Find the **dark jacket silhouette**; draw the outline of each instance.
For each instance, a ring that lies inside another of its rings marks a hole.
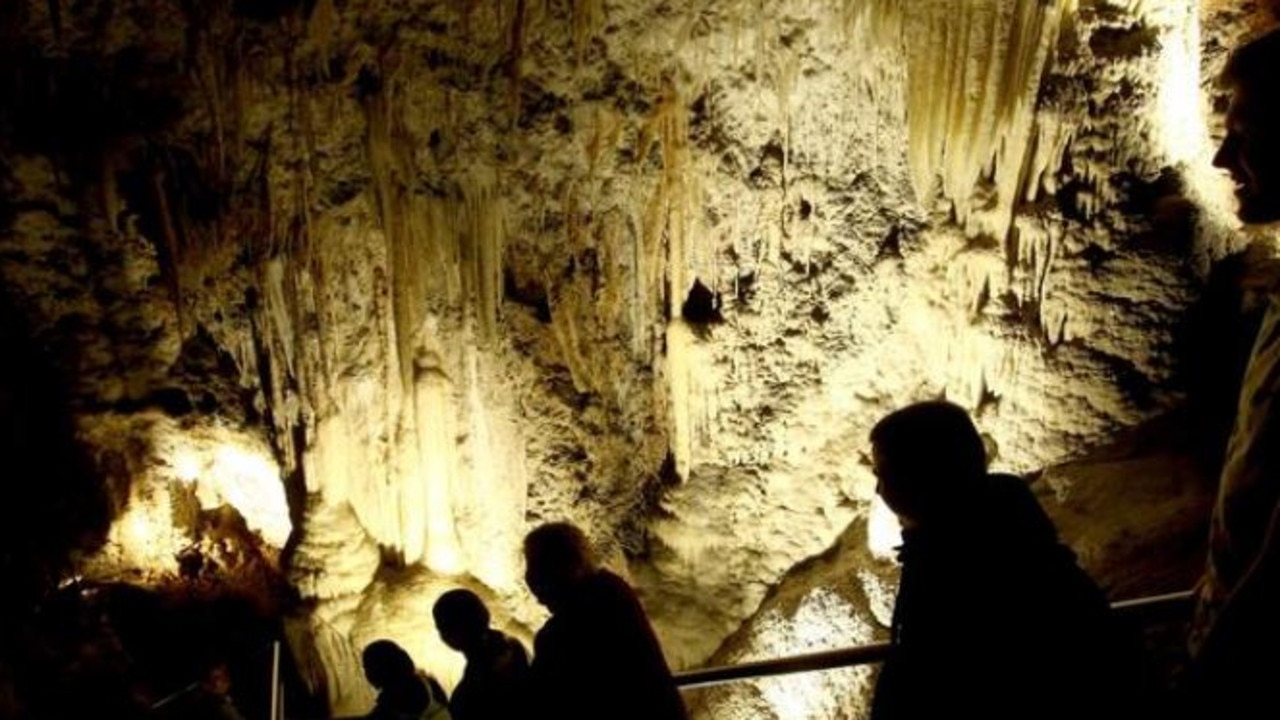
[[[577,720],[612,718],[618,720],[683,720],[687,714],[654,632],[634,592],[621,578],[606,570],[595,570],[577,585],[561,607],[537,634],[531,675],[532,691],[545,716]]]
[[[970,715],[986,718],[1104,718],[1132,692],[1137,678],[1114,662],[1132,660],[1131,649],[1123,647],[1104,595],[1076,564],[1073,554],[1057,541],[1056,532],[1023,481],[1011,476],[989,475],[971,506],[957,509],[956,523],[907,529],[899,554],[903,570],[892,623],[893,656],[883,666],[873,705],[872,720],[911,720]]]
[[[598,568],[584,532],[570,523],[541,524],[525,537],[526,581],[536,598],[553,613],[535,637],[535,654],[529,678],[534,717],[573,720],[685,720],[687,713],[656,637],[644,611],[632,588],[614,573]]]
[[[1188,678],[1192,695],[1187,717],[1211,717],[1217,720],[1269,720],[1280,715],[1280,555],[1280,287],[1273,278],[1266,286],[1271,297],[1242,380],[1234,429],[1229,442],[1210,528],[1208,566],[1200,584],[1199,603],[1191,637],[1192,662]],[[1280,221],[1280,95],[1276,91],[1276,70],[1280,65],[1280,28],[1274,28],[1233,51],[1221,79],[1231,94],[1224,124],[1226,132],[1213,164],[1228,171],[1236,185],[1237,216],[1248,225]]]
[[[443,690],[433,678],[417,670],[407,652],[394,642],[387,640],[377,640],[365,648],[362,659],[367,679],[379,691],[374,708],[368,716],[367,720],[444,720],[449,717],[447,706],[447,698]]]
[[[1023,479],[986,473],[982,440],[963,409],[947,403],[923,403],[891,415],[872,434],[880,494],[903,521],[902,570],[891,630],[892,654],[881,670],[872,707],[872,720],[928,720],[947,717],[979,717],[987,720],[1113,718],[1132,710],[1138,683],[1138,646],[1118,629],[1105,596],[1076,563],[1074,554],[1058,540],[1056,530]]]
[[[528,670],[528,655],[520,642],[496,630],[488,630],[477,648],[467,654],[467,663],[462,679],[454,690],[450,703],[450,709],[453,720],[505,720],[528,716],[525,692]]]

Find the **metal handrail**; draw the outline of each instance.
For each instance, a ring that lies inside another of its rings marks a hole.
[[[877,643],[724,666],[718,666],[674,673],[676,685],[683,689],[709,686],[750,679],[802,672],[825,670],[876,663],[887,659],[891,650],[890,642]],[[1159,609],[1168,609],[1190,605],[1195,595],[1192,590],[1113,602],[1111,608],[1119,615],[1140,614]]]

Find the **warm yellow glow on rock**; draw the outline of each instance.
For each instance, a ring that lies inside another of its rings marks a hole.
[[[400,504],[403,519],[406,561],[413,562],[423,558],[427,566],[440,573],[455,574],[463,568],[463,562],[456,533],[452,486],[459,474],[452,384],[441,370],[420,370],[414,381],[415,418],[417,434],[416,447],[421,465],[420,473],[410,473],[406,479],[405,496]]]
[[[157,412],[126,419],[108,415],[85,427],[85,436],[118,457],[122,475],[118,481],[129,490],[120,514],[113,523],[104,547],[84,562],[84,575],[102,578],[130,577],[148,583],[178,572],[177,557],[205,539],[197,513],[227,506],[236,509],[249,530],[257,533],[265,544],[282,549],[293,530],[281,473],[267,445],[258,435],[218,423],[182,423]]]
[[[1156,125],[1160,146],[1170,163],[1179,168],[1187,184],[1187,194],[1194,200],[1207,221],[1201,223],[1201,230],[1211,235],[1236,227],[1234,188],[1228,176],[1211,165],[1215,150],[1207,123],[1208,109],[1203,94],[1200,12],[1195,3],[1166,2],[1154,5],[1149,12],[1162,29],[1158,70],[1158,106]]]
[[[447,678],[429,623],[429,602],[447,584],[475,586],[504,613],[533,625],[517,557],[527,523],[569,516],[634,553],[632,572],[677,663],[700,663],[731,637],[750,636],[755,657],[858,641],[870,594],[807,595],[814,586],[843,591],[855,571],[826,574],[779,602],[774,590],[832,547],[866,566],[893,553],[900,530],[862,470],[843,467],[866,449],[869,425],[904,402],[943,396],[971,408],[1005,468],[1031,470],[1095,444],[1169,406],[1170,329],[1188,304],[1180,244],[1133,242],[1150,219],[1122,200],[1184,191],[1203,206],[1231,212],[1230,187],[1209,165],[1192,0],[839,0],[727,0],[703,3],[603,1],[509,3],[341,3],[319,0],[301,46],[278,34],[298,21],[253,28],[252,67],[204,50],[193,61],[210,81],[181,91],[175,135],[218,140],[155,188],[168,238],[80,238],[81,198],[66,196],[59,159],[14,161],[16,222],[2,269],[21,269],[15,288],[40,288],[32,315],[84,349],[96,408],[182,381],[186,412],[115,436],[131,409],[101,420],[94,448],[120,468],[112,486],[132,489],[112,541],[128,565],[169,569],[204,520],[194,507],[234,507],[268,544],[282,546],[291,531],[280,475],[306,479],[294,513],[307,528],[289,566],[335,707],[361,706],[370,696],[358,668],[359,643],[388,634]],[[838,716],[821,686],[788,678],[761,689],[766,717]],[[69,38],[110,33],[103,51],[155,53],[123,14],[87,26],[80,10],[65,12]],[[188,218],[187,187],[227,189],[216,224]],[[681,307],[695,281],[724,300],[723,316],[705,324]],[[254,403],[253,432],[214,426],[210,417],[243,418],[242,399]],[[218,48],[216,29],[189,17],[200,48]],[[63,45],[33,21],[33,55]],[[137,288],[127,302],[114,272],[133,265]],[[106,196],[125,170],[108,157],[101,172]],[[156,365],[146,373],[116,372],[136,358]],[[81,298],[86,269],[107,276]],[[219,386],[195,392],[217,360]],[[668,453],[682,482],[666,483]]]
[[[189,448],[178,451],[172,461],[174,473],[176,478],[188,484],[195,483],[204,469],[200,457]]]
[[[183,538],[174,530],[171,511],[166,505],[167,496],[136,497],[123,516],[117,520],[109,535],[109,543],[118,547],[120,564],[137,570],[163,572],[176,570],[175,550],[183,544]]]
[[[733,658],[736,663],[833,649],[870,642],[873,636],[872,625],[861,617],[855,608],[843,598],[828,589],[815,589],[804,596],[792,617],[786,618],[776,611],[770,611],[758,618],[743,652]],[[806,720],[810,718],[857,717],[856,706],[868,687],[870,668],[860,668],[805,673],[751,681],[766,707],[746,711],[730,696],[711,699],[702,717],[726,720],[748,717],[759,717],[762,709],[778,720]]]
[[[468,371],[472,379],[467,399],[468,437],[478,449],[464,456],[464,466],[469,469],[469,477],[455,486],[453,517],[470,575],[499,592],[513,592],[523,589],[520,550],[527,504],[527,472],[520,426],[509,417],[491,410],[497,404],[482,388],[480,362],[474,355]]]
[[[895,549],[902,543],[901,529],[900,524],[896,516],[878,496],[873,499],[867,522],[867,539],[868,547],[875,556],[887,558],[895,555]]]
[[[237,509],[250,529],[257,531],[268,544],[282,548],[293,530],[280,472],[265,445],[260,441],[224,428],[216,427],[193,430],[184,434],[176,429],[165,431],[157,441],[158,446],[171,445],[169,460],[172,476],[179,481],[193,485],[202,509],[208,510],[227,504]]]
[[[1061,158],[1036,152],[1047,143],[1036,123],[1036,103],[1043,73],[1056,49],[1062,27],[1077,10],[1075,0],[923,0],[905,5],[874,0],[861,3],[861,11],[871,15],[871,26],[888,41],[903,46],[909,83],[907,108],[910,136],[909,161],[918,200],[929,205],[940,183],[943,197],[952,205],[958,222],[970,232],[1002,237],[1009,231],[1016,202],[1035,187],[1030,184],[1046,171],[1045,165]],[[979,193],[979,187],[986,182],[994,192]]]
[[[1173,163],[1180,163],[1200,159],[1207,145],[1208,135],[1205,120],[1205,110],[1199,87],[1200,73],[1199,31],[1196,7],[1185,6],[1173,25],[1165,35],[1161,46],[1159,67],[1161,75],[1158,95],[1159,121],[1158,127],[1164,149]]]
[[[670,392],[670,415],[673,437],[672,443],[677,473],[683,478],[687,478],[698,447],[706,441],[709,423],[714,414],[714,385],[709,379],[713,370],[707,350],[689,325],[680,319],[669,323],[667,334],[667,370]]]
[[[278,468],[265,452],[265,448],[254,448],[232,445],[223,445],[214,451],[211,472],[213,496],[234,506],[245,519],[250,528],[259,531],[265,541],[277,547],[283,547],[292,529],[283,485]],[[205,487],[207,483],[201,482],[199,487]]]

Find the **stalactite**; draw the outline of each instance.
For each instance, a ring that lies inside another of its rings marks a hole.
[[[631,309],[627,294],[629,277],[634,271],[629,265],[628,245],[631,239],[624,232],[625,221],[621,212],[615,209],[606,213],[598,228],[598,245],[600,257],[601,284],[595,303],[597,315],[606,328],[608,337],[618,337],[637,333],[639,329],[627,325]]]
[[[316,66],[320,77],[328,77],[328,67],[334,41],[340,22],[333,0],[318,0],[315,5],[308,20],[307,27],[308,42],[316,55]]]
[[[474,306],[477,313],[480,339],[491,342],[496,336],[503,290],[502,277],[507,225],[505,205],[498,191],[498,180],[493,172],[474,168],[462,181],[458,243],[459,249],[458,258],[462,266],[461,275],[464,279],[466,304]]]
[[[603,24],[605,15],[603,0],[572,0],[571,17],[571,31],[577,62],[581,63],[584,58],[589,45]]]
[[[183,288],[180,269],[182,264],[181,249],[177,223],[171,208],[163,170],[154,167],[151,174],[151,187],[159,218],[162,236],[161,241],[164,252],[161,255],[162,269],[170,287],[170,292],[175,308],[180,334],[185,335],[185,330]]]
[[[548,299],[553,333],[565,364],[569,371],[575,390],[582,395],[597,391],[597,385],[589,364],[582,354],[580,338],[574,313],[579,308],[592,306],[581,298],[573,285],[567,285],[560,290],[559,296]],[[547,277],[543,279],[549,291],[553,287],[551,278]]]
[[[688,113],[678,87],[672,79],[666,79],[661,96],[652,114],[640,131],[636,157],[644,163],[655,145],[659,146],[662,162],[662,172],[653,196],[646,207],[644,221],[645,270],[648,274],[649,288],[658,289],[659,279],[665,275],[667,285],[662,289],[669,305],[676,302],[691,285],[686,254],[692,217],[691,204],[692,171],[688,135]],[[651,292],[643,297],[655,296]]]
[[[777,69],[777,99],[783,140],[782,148],[781,188],[782,198],[780,205],[779,227],[784,239],[790,236],[787,214],[792,138],[792,128],[791,105],[797,76],[799,72],[800,59],[792,50],[784,55]]]
[[[584,141],[584,148],[588,162],[588,177],[595,177],[598,166],[602,156],[607,152],[616,149],[622,133],[623,123],[617,111],[609,107],[594,107],[591,116],[591,130]]]
[[[507,72],[509,83],[510,102],[512,109],[512,117],[519,118],[521,111],[521,89],[523,74],[523,58],[528,18],[528,9],[527,0],[516,0],[516,6],[510,28],[508,46],[508,63]]]
[[[500,592],[516,591],[521,581],[520,562],[516,559],[523,534],[528,500],[528,479],[521,430],[522,419],[518,421],[497,411],[502,402],[494,397],[493,372],[479,353],[471,353],[466,360],[464,376],[467,392],[461,401],[467,418],[465,429],[472,450],[463,456],[464,472],[460,481],[454,485],[454,519],[471,576]]]
[[[582,395],[599,391],[591,366],[582,351],[578,317],[580,313],[587,316],[597,315],[598,309],[581,286],[584,278],[576,274],[559,283],[550,273],[544,272],[543,283],[546,290],[553,334],[565,365],[568,369],[576,391]],[[566,188],[562,204],[565,220],[565,233],[566,245],[571,256],[576,257],[588,246],[592,230],[588,214],[580,205],[577,182],[569,182]]]
[[[295,344],[298,334],[294,319],[298,315],[295,311],[296,294],[291,292],[292,288],[286,287],[288,271],[284,257],[277,257],[268,261],[264,268],[263,286],[265,290],[265,313],[269,326],[273,331],[275,342],[282,351],[285,362],[285,368],[290,375],[296,377],[299,368]]]
[[[386,242],[395,334],[396,359],[402,388],[411,387],[414,336],[425,310],[425,293],[420,285],[419,256],[416,250],[426,243],[415,237],[422,219],[410,206],[409,193],[405,187],[408,171],[397,148],[409,146],[396,140],[399,129],[392,99],[387,96],[392,92],[391,81],[379,76],[367,80],[375,87],[364,100],[366,119],[366,146],[372,173],[372,181]]]
[[[715,414],[714,389],[707,381],[709,360],[706,345],[684,321],[677,319],[668,323],[666,337],[667,350],[665,368],[668,383],[671,444],[677,476],[687,480],[695,457],[695,448],[707,442],[710,423]]]
[[[1040,112],[1038,120],[1033,152],[1029,156],[1029,171],[1026,178],[1022,200],[1030,202],[1041,192],[1050,196],[1056,194],[1059,189],[1056,170],[1061,166],[1068,147],[1075,137],[1075,127],[1051,109]]]
[[[1075,12],[1076,0],[927,0],[906,6],[881,0],[864,0],[852,12],[854,26],[876,28],[883,40],[902,46],[908,64],[909,161],[917,197],[926,204],[939,186],[953,208],[958,221],[969,233],[1003,237],[1011,227],[1015,203],[1036,191],[1033,181],[1043,176],[1051,155],[1036,153],[1037,130],[1035,112],[1041,79],[1056,47],[1063,23]],[[989,184],[995,203],[990,207],[975,205],[978,188]]]
[[[1018,217],[1010,234],[1012,250],[1011,279],[1018,284],[1017,294],[1021,301],[1037,309],[1036,328],[1046,338],[1051,338],[1054,330],[1052,323],[1044,314],[1045,302],[1049,295],[1052,274],[1061,251],[1062,231],[1060,227],[1033,217]]]

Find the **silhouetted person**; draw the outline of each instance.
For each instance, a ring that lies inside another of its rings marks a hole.
[[[1076,563],[1073,553],[1058,541],[1056,530],[1022,479],[987,472],[984,444],[966,411],[945,401],[910,405],[883,418],[871,432],[878,493],[898,516],[904,532],[899,554],[902,570],[892,621],[892,654],[881,669],[872,706],[872,720],[930,720],[944,717],[1063,719],[1119,717],[1135,680],[1121,660],[1133,661],[1136,650],[1123,653],[1106,598]]]
[[[633,590],[618,576],[596,566],[586,538],[578,528],[568,523],[551,523],[536,528],[525,537],[526,582],[535,596],[552,614],[536,636],[530,683],[532,705],[530,717],[576,720],[669,720],[686,718],[686,710],[649,621]]]
[[[231,676],[227,664],[220,662],[215,662],[209,667],[194,694],[192,712],[185,717],[202,720],[245,720],[231,696]]]
[[[1211,524],[1209,564],[1200,588],[1200,600],[1192,641],[1193,659],[1191,682],[1203,716],[1227,719],[1280,717],[1280,695],[1275,688],[1280,676],[1280,305],[1275,296],[1280,288],[1270,287],[1271,298],[1246,371]],[[1280,221],[1280,92],[1280,29],[1276,29],[1235,51],[1223,76],[1232,94],[1226,118],[1227,134],[1213,164],[1229,171],[1237,184],[1238,216],[1248,224]]]
[[[362,661],[366,677],[372,686],[379,691],[374,710],[367,716],[367,720],[448,720],[450,716],[446,695],[434,678],[418,671],[412,659],[404,649],[394,642],[386,639],[372,642],[363,650]]]
[[[451,648],[464,654],[467,662],[462,679],[454,690],[450,703],[450,710],[454,720],[505,720],[526,715],[528,706],[524,693],[529,668],[527,654],[520,642],[490,627],[490,612],[476,594],[466,589],[456,589],[444,593],[433,606],[433,616],[441,639]]]

